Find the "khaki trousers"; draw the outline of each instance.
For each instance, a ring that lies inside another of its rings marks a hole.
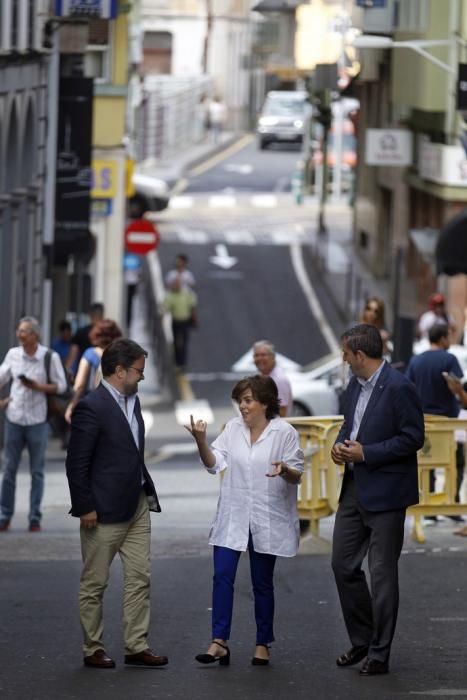
[[[98,524],[96,528],[88,529],[81,527],[80,531],[83,568],[81,577],[79,597],[80,619],[84,637],[83,651],[85,656],[92,655],[96,650],[105,648],[103,641],[103,596],[108,583],[111,563],[118,551],[122,562],[124,581],[123,606],[123,630],[125,645],[125,654],[133,654],[141,652],[149,646],[147,641],[150,617],[150,516],[146,494],[142,491],[136,512],[131,520],[123,523],[109,524]]]

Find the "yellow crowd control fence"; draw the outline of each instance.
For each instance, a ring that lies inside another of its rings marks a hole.
[[[425,540],[421,518],[425,515],[440,515],[467,514],[467,504],[455,503],[457,471],[456,466],[456,444],[453,431],[460,430],[467,430],[467,420],[451,419],[439,416],[425,415],[425,440],[423,448],[418,452],[420,501],[418,505],[408,508],[408,514],[414,516],[413,538],[422,544]],[[335,466],[329,454],[342,424],[343,415],[291,418],[287,419],[298,431],[305,458],[305,469],[299,489],[298,502],[299,519],[309,521],[312,534],[319,535],[320,520],[334,513],[337,508],[343,473],[343,466]],[[434,492],[430,492],[429,472],[435,469],[441,488]]]

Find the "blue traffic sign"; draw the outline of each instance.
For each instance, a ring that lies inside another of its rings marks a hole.
[[[116,19],[118,12],[118,0],[55,0],[55,15],[62,17],[78,16],[83,17],[96,17],[106,19]]]

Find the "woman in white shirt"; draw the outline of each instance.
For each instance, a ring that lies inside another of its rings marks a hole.
[[[229,640],[233,606],[233,594],[236,571],[241,552],[249,549],[251,577],[255,602],[255,614],[257,630],[255,651],[252,661],[252,665],[267,665],[269,661],[269,644],[274,640],[273,629],[274,601],[273,574],[276,556],[292,557],[297,553],[299,539],[299,522],[297,508],[297,487],[303,471],[303,456],[297,431],[279,416],[279,404],[277,387],[272,378],[259,375],[243,379],[233,388],[232,397],[238,404],[241,416],[230,420],[219,437],[209,446],[207,439],[205,422],[191,418],[191,426],[187,428],[196,441],[201,459],[210,474],[224,473],[217,510],[210,532],[209,543],[214,546],[214,567],[212,617],[212,641],[206,653],[197,655],[195,659],[204,664],[219,661],[220,665],[228,665],[230,661]]]

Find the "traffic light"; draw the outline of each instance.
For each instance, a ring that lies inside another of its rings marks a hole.
[[[318,111],[315,120],[323,126],[325,130],[329,130],[331,128],[332,116],[332,110],[330,106],[322,104],[318,102],[316,105]]]

